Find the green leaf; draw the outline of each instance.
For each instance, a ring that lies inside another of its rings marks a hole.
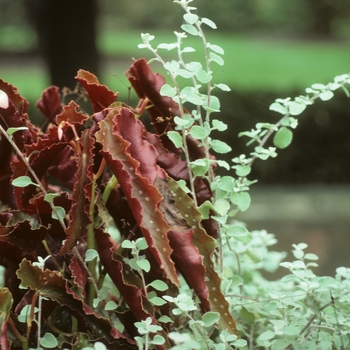
[[[148,260],[144,259],[140,260],[137,260],[136,263],[138,267],[140,267],[143,271],[148,272],[150,271],[150,264]]]
[[[264,332],[257,338],[262,341],[272,339],[275,335],[276,334],[272,331],[268,330]]]
[[[205,84],[211,81],[212,79],[212,75],[201,68],[195,74],[197,78],[201,83]]]
[[[12,136],[13,134],[14,133],[18,131],[21,131],[28,130],[28,127],[11,127],[6,130],[6,131],[8,135]]]
[[[121,243],[122,248],[133,249],[135,247],[135,243],[129,240],[125,239],[122,243],[122,245]]]
[[[251,234],[244,226],[238,225],[232,225],[228,227],[227,231],[227,235],[236,239],[244,243],[249,243],[251,240]]]
[[[210,61],[214,61],[215,62],[219,65],[222,66],[224,65],[224,61],[223,58],[216,54],[212,52],[209,53]]]
[[[198,30],[195,26],[188,24],[184,24],[181,26],[181,30],[182,29],[186,32],[194,36],[198,36],[199,35],[199,31]]]
[[[108,301],[105,307],[106,312],[107,311],[114,310],[118,308],[118,305],[113,301]]]
[[[98,252],[94,249],[87,249],[86,253],[85,254],[85,260],[86,262],[91,261],[98,257]]]
[[[219,120],[213,119],[212,122],[212,127],[213,125],[212,129],[214,130],[214,129],[219,131],[223,131],[227,130],[228,125]]]
[[[198,20],[198,16],[194,14],[190,13],[187,13],[183,15],[184,20],[189,24],[191,25],[195,24]]]
[[[281,149],[283,149],[287,147],[291,144],[293,138],[293,134],[291,130],[285,127],[281,127],[277,132],[274,137],[273,142],[275,146]]]
[[[57,197],[61,194],[57,193],[49,193],[44,196],[44,200],[49,203],[53,204],[54,197],[55,198]]]
[[[217,29],[217,27],[215,23],[211,20],[207,18],[202,17],[204,18],[201,19],[201,23],[203,23],[212,28],[213,29]]]
[[[214,204],[214,209],[216,212],[217,213],[222,216],[225,216],[230,208],[230,206],[229,202],[223,199],[218,199]]]
[[[158,318],[158,322],[167,323],[173,323],[174,321],[169,317],[165,315],[162,315],[162,316]]]
[[[147,286],[150,286],[159,291],[164,291],[168,289],[169,288],[167,284],[163,281],[158,279],[153,281]]]
[[[59,206],[55,206],[56,212],[52,211],[51,217],[54,219],[58,220],[60,218],[61,220],[65,220],[64,219],[66,215],[65,209],[63,207]],[[59,218],[57,217],[58,214]],[[57,215],[56,214],[57,212]]]
[[[300,115],[306,108],[306,104],[301,102],[292,101],[289,105],[289,113],[292,115]]]
[[[203,140],[208,136],[207,132],[206,131],[203,127],[196,125],[195,125],[190,129],[189,134],[196,139]]]
[[[165,343],[165,341],[164,337],[163,337],[160,335],[156,334],[153,338],[150,343],[156,345],[161,345]]]
[[[231,147],[224,142],[219,140],[211,140],[210,143],[211,148],[216,152],[222,154],[224,154],[229,152],[233,149]]]
[[[248,175],[251,171],[251,167],[247,165],[238,165],[236,166],[235,167],[237,176],[242,177],[244,177]]]
[[[283,115],[287,114],[288,112],[288,111],[287,107],[277,102],[275,102],[271,104],[269,108],[271,110],[279,113]]]
[[[58,344],[58,342],[56,338],[53,334],[49,333],[46,333],[40,340],[40,345],[41,345],[46,348],[57,348]]]
[[[175,131],[168,131],[167,135],[169,139],[173,142],[176,148],[182,148],[183,144],[182,136],[177,132]]]
[[[16,187],[25,187],[29,185],[33,185],[38,186],[36,183],[32,182],[31,178],[28,176],[20,176],[18,177],[12,181],[12,185]]]
[[[210,164],[209,160],[204,158],[200,158],[202,159],[197,159],[194,161],[190,163],[193,173],[197,176],[203,176],[208,172]]]
[[[230,198],[231,202],[236,205],[238,206],[238,207],[242,212],[248,209],[250,205],[251,201],[250,194],[247,192],[232,192]]]
[[[210,327],[219,321],[220,317],[220,315],[218,312],[214,312],[211,311],[207,312],[202,316],[202,320],[204,323],[206,327]]]
[[[165,84],[161,87],[160,92],[160,94],[163,96],[173,97],[174,96],[177,94],[175,88],[170,86],[169,84]]]
[[[325,91],[319,94],[319,98],[323,101],[326,101],[331,99],[334,95],[335,94],[331,91]]]
[[[163,299],[159,297],[155,296],[157,297],[153,297],[148,300],[154,305],[159,306],[165,305],[167,302]]]
[[[223,55],[224,53],[224,49],[220,46],[213,44],[207,43],[207,47],[213,51],[219,54]]]
[[[213,85],[216,87],[217,87],[223,91],[227,91],[227,92],[231,91],[231,89],[228,85],[221,83]]]
[[[138,238],[135,243],[136,243],[136,248],[140,251],[148,248],[148,245],[146,239],[143,237],[139,238]]]

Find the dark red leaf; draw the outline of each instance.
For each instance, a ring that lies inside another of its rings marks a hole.
[[[156,165],[157,153],[153,146],[143,139],[144,127],[127,108],[118,108],[111,111],[106,118],[99,123],[101,129],[96,134],[96,140],[102,144],[102,153],[108,165],[117,179],[132,211],[135,219],[143,234],[153,255],[172,283],[178,285],[178,278],[172,261],[170,257],[172,251],[169,245],[167,235],[169,228],[158,209],[158,205],[162,197],[155,187],[152,184],[156,177],[166,177],[163,171]]]
[[[43,115],[47,118],[49,122],[57,124],[56,121],[56,115],[62,112],[61,96],[59,92],[59,88],[55,86],[51,86],[44,91],[40,100],[38,101],[36,105]]]
[[[92,152],[94,141],[90,134],[90,130],[85,130],[82,135],[80,142],[81,152],[78,157],[77,162],[77,171],[75,180],[75,184],[72,195],[72,206],[69,214],[70,220],[66,231],[67,237],[66,241],[60,252],[62,255],[72,249],[80,238],[85,235],[88,226],[91,222],[88,213],[88,208],[91,198],[91,185],[93,178],[93,154]],[[86,194],[85,192],[88,187],[90,190],[90,194]]]
[[[96,235],[97,247],[102,264],[125,300],[137,320],[142,320],[148,317],[153,317],[153,308],[146,297],[144,296],[142,291],[143,285],[141,280],[133,271],[128,264],[123,261],[123,257],[113,252],[113,244],[110,240],[109,235],[100,230],[96,230]]]
[[[196,249],[183,247],[185,255],[181,258],[187,260],[187,264],[183,264],[186,270],[180,270],[189,284],[195,290],[205,309],[209,306],[211,310],[215,311],[220,313],[220,318],[219,325],[221,329],[226,329],[231,333],[238,335],[236,327],[236,323],[229,311],[229,305],[221,290],[221,280],[214,268],[212,258],[216,245],[215,240],[204,231],[201,226],[201,214],[195,207],[193,201],[179,186],[176,182],[169,178],[168,185],[173,194],[176,207],[193,231],[192,236],[192,245]],[[188,237],[186,232],[179,232],[177,236],[175,231],[171,236],[171,247],[176,244],[181,250],[182,241],[187,243]],[[192,255],[185,254],[187,250],[192,250]],[[199,259],[203,260],[199,267]]]
[[[115,93],[107,88],[105,85],[100,84],[96,76],[89,72],[84,70],[80,69],[75,79],[81,84],[88,94],[91,102],[94,113],[99,112],[108,107],[115,102],[119,94],[120,93]]]
[[[101,317],[98,315],[89,307],[70,289],[68,281],[62,277],[61,273],[45,269],[43,272],[38,266],[33,266],[29,261],[24,259],[21,263],[16,275],[22,280],[22,286],[38,292],[41,296],[57,302],[62,306],[69,308],[70,312],[88,327],[93,334],[98,337],[102,336],[111,343],[117,340],[120,342],[120,349],[128,348],[128,345],[133,346],[134,341],[126,337],[115,328],[111,324],[109,320]]]

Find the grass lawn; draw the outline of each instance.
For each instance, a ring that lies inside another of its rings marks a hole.
[[[222,67],[213,62],[214,82],[224,82],[232,88],[247,92],[259,90],[271,90],[280,92],[282,97],[292,89],[298,89],[302,94],[304,89],[314,83],[326,83],[330,81],[337,75],[350,72],[350,46],[348,42],[320,42],[265,39],[232,35],[210,31],[207,36],[207,40],[224,48],[225,52],[225,65]],[[101,33],[98,39],[98,46],[102,56],[109,58],[103,61],[100,81],[114,89],[122,92],[127,91],[124,73],[130,66],[132,58],[152,58],[151,54],[145,49],[141,50],[136,47],[141,41],[140,32],[117,32],[116,34],[109,32]],[[48,78],[44,68],[23,63],[19,66],[10,62],[0,65],[0,78],[12,83],[20,89],[20,93],[31,101],[35,101],[40,97],[40,93],[48,85]],[[200,60],[203,56],[203,51],[199,42],[194,37],[190,37],[185,41],[185,46],[194,46],[198,51],[194,54],[186,54],[192,60]],[[155,43],[176,41],[171,31],[167,33],[155,31]],[[160,65],[154,62],[153,67],[154,71],[161,71]],[[169,52],[163,51],[168,58],[172,57]]]

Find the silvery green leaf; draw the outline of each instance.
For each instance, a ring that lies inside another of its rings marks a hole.
[[[230,170],[230,168],[229,164],[225,161],[221,160],[217,160],[216,162],[218,166],[225,168],[226,170]]]
[[[190,62],[185,65],[188,70],[194,72],[194,74],[197,70],[202,68],[202,64],[198,62]]]
[[[311,85],[311,88],[317,90],[322,90],[326,89],[326,86],[323,84],[316,83],[316,84]]]
[[[191,25],[195,24],[198,20],[198,16],[195,14],[189,13],[187,13],[183,15],[184,20],[189,24]]]
[[[326,101],[331,99],[334,95],[335,94],[331,91],[323,91],[325,92],[321,92],[319,95],[319,97],[322,101]]]
[[[53,211],[51,215],[52,218],[58,220],[58,217],[57,216],[58,215],[61,220],[63,220],[65,217],[66,213],[64,208],[60,206],[55,206],[55,207],[57,214],[57,215],[56,215],[56,213]]]
[[[216,54],[212,52],[209,53],[210,61],[214,61],[215,62],[219,65],[222,66],[224,65],[224,61],[223,58]]]
[[[139,267],[146,272],[149,272],[150,270],[150,264],[148,260],[144,259],[140,260],[137,260],[136,263],[138,267]]]
[[[28,176],[19,176],[12,181],[12,185],[16,187],[25,187],[29,185],[33,185],[38,186],[36,183],[32,182],[31,178]]]
[[[224,49],[220,46],[213,44],[207,43],[207,47],[213,51],[219,54],[223,55],[224,53]]]
[[[274,137],[273,142],[275,146],[281,149],[283,149],[287,147],[291,144],[293,138],[293,134],[291,130],[286,127],[281,127],[277,132]]]
[[[215,23],[211,20],[207,18],[202,17],[204,18],[201,19],[201,23],[203,23],[212,28],[213,29],[217,29],[217,27]]]
[[[283,115],[287,114],[288,110],[287,107],[277,102],[275,102],[271,104],[269,108],[271,110],[279,113]]]
[[[192,47],[186,47],[182,49],[181,52],[184,53],[195,52],[196,50]]]
[[[289,103],[289,113],[292,115],[300,115],[305,109],[307,104],[300,102],[293,101]]]
[[[197,78],[200,82],[204,84],[210,82],[212,78],[212,75],[204,70],[202,69],[198,69],[195,74]]]
[[[161,87],[160,92],[160,93],[163,97],[164,96],[172,97],[176,95],[176,90],[173,86],[172,88],[169,84],[165,84]]]
[[[168,43],[170,44],[164,43],[162,43],[157,46],[157,49],[165,49],[169,51],[174,49],[178,47],[177,43]]]
[[[177,75],[177,71],[178,71],[180,66],[178,61],[173,60],[169,62],[167,62],[164,64],[164,68],[170,72],[171,73]]]
[[[216,87],[217,87],[223,91],[231,91],[230,87],[228,85],[221,83],[213,85]]]
[[[211,128],[214,130],[223,131],[227,130],[228,125],[219,120],[213,119],[212,122],[213,127]]]
[[[199,34],[198,30],[195,26],[188,24],[183,24],[182,26],[181,24],[181,29],[182,29],[186,32],[194,36],[198,36]]]
[[[98,257],[98,252],[94,249],[87,249],[87,250],[85,254],[85,259],[86,263],[87,261],[91,261]]]
[[[224,154],[230,152],[232,149],[229,145],[222,141],[218,140],[211,140],[210,143],[211,148],[216,152],[222,154]]]
[[[241,192],[232,192],[230,198],[231,202],[236,205],[238,206],[238,207],[242,212],[248,209],[250,205],[251,201],[250,194],[247,192],[243,191]]]
[[[169,139],[173,142],[176,148],[182,148],[183,144],[182,136],[177,132],[175,131],[168,131],[167,135]]]
[[[200,140],[204,140],[208,135],[208,134],[204,127],[198,126],[199,125],[194,125],[191,129],[189,133],[191,136],[195,138]]]
[[[177,71],[177,75],[178,75],[184,78],[191,78],[194,74],[194,73],[184,69],[178,69]]]
[[[12,135],[14,133],[18,131],[23,131],[28,130],[28,127],[11,127],[6,130],[6,131],[8,135]]]

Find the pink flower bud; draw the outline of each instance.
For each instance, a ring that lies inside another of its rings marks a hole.
[[[9,100],[7,95],[4,91],[0,90],[0,108],[7,109],[9,105]]]

